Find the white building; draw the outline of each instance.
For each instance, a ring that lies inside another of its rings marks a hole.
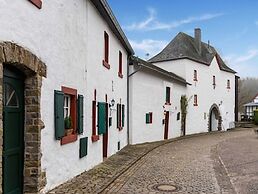
[[[244,104],[245,110],[245,114],[247,117],[247,119],[252,119],[252,118],[254,114],[254,110],[258,109],[258,95],[256,95],[251,102],[250,102],[246,104]]]
[[[180,99],[182,95],[186,93],[187,82],[182,78],[173,73],[169,72],[141,59],[132,56],[131,64],[129,65],[130,69],[129,79],[130,85],[129,99],[130,120],[129,124],[130,128],[130,143],[133,144],[156,141],[177,137],[181,135],[181,121]]]
[[[105,0],[67,0],[63,1],[17,0],[10,1],[6,0],[1,0],[0,13],[0,74],[2,78],[0,85],[4,90],[0,97],[4,102],[4,106],[0,105],[0,110],[4,112],[5,117],[0,117],[0,142],[4,142],[4,147],[1,146],[1,159],[3,154],[0,171],[1,177],[0,189],[5,193],[13,192],[22,193],[37,193],[41,191],[45,192],[102,162],[104,158],[116,153],[120,149],[128,144],[127,115],[127,57],[133,54],[133,50]],[[7,133],[12,129],[13,133]],[[12,117],[14,111],[16,116]]]
[[[189,101],[186,119],[186,134],[191,134],[219,130],[225,130],[234,127],[235,115],[235,91],[236,93],[235,84],[235,71],[229,68],[223,61],[217,52],[212,46],[201,41],[201,29],[195,29],[195,36],[194,38],[184,33],[180,33],[158,54],[148,61],[167,71],[175,73],[185,79],[192,86],[187,86],[186,93]]]

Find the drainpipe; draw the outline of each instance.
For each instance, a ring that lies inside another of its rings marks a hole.
[[[130,92],[129,85],[130,87],[129,82],[129,63],[130,57],[131,55],[127,57],[127,143],[129,146],[130,142],[129,140],[130,136],[130,130],[129,126],[130,128],[129,120],[130,122],[129,117],[129,113],[130,113],[129,109],[130,105],[129,102],[130,104],[129,95],[130,97],[129,92]]]

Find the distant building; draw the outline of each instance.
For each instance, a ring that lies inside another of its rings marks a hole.
[[[253,99],[252,101],[244,105],[245,109],[245,116],[249,119],[253,116],[254,112],[254,110],[258,109],[258,93]]]

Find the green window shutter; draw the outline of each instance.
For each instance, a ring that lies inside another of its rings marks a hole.
[[[106,132],[107,126],[106,111],[106,103],[99,102],[98,105],[98,132],[99,136],[101,134],[105,134]]]
[[[81,138],[80,140],[80,144],[79,157],[82,158],[86,156],[88,152],[88,148],[87,150],[88,146],[88,137],[84,137],[86,138]]]
[[[120,104],[117,104],[117,128],[120,128],[120,114],[121,116],[120,109]]]
[[[146,113],[146,123],[147,125],[150,121],[150,117],[149,113]]]
[[[122,127],[124,127],[125,113],[125,105],[122,105]]]
[[[55,126],[55,139],[58,140],[65,136],[64,121],[64,93],[61,91],[54,90],[54,108]]]
[[[82,134],[83,132],[83,99],[84,99],[83,95],[78,95],[77,106],[77,122],[78,134]]]

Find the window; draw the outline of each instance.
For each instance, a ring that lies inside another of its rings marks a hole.
[[[230,89],[230,80],[227,80],[227,89]]]
[[[194,95],[194,106],[198,106],[198,100],[197,95]]]
[[[42,8],[42,1],[40,0],[29,0],[30,2],[40,9]]]
[[[71,110],[70,112],[71,109],[71,96],[67,95],[64,95],[64,118],[71,116],[70,115]]]
[[[194,70],[194,76],[193,80],[196,81],[198,81],[197,76],[197,70]]]
[[[122,53],[123,52],[119,51],[119,67],[118,76],[121,78],[123,78],[122,67],[122,62],[123,64],[122,57]]]
[[[147,113],[146,114],[146,124],[151,124],[153,119],[153,113],[151,112]]]
[[[171,90],[170,92],[170,87],[166,87],[166,104],[169,105],[171,104],[170,100],[170,96]]]
[[[109,60],[109,36],[105,30],[104,35],[104,55],[103,66],[104,66],[109,69],[110,69]]]
[[[213,89],[215,89],[216,85],[216,78],[217,77],[213,76]]]
[[[178,112],[177,115],[177,121],[180,120],[180,112]]]
[[[75,89],[70,88],[66,87],[62,87],[62,91],[57,91],[55,90],[54,102],[55,112],[54,110],[55,116],[55,137],[57,140],[61,140],[61,145],[62,145],[73,142],[77,140],[77,135],[83,133],[83,96],[79,94],[77,98],[77,90]]]
[[[117,104],[117,128],[120,130],[122,130],[124,126],[125,112],[125,105],[121,104]]]
[[[64,94],[64,113],[65,131],[65,135],[61,140],[61,145],[76,141],[77,140],[76,127],[77,122],[76,121],[76,106],[77,94],[77,90],[71,88],[63,87],[62,86],[62,91]]]

